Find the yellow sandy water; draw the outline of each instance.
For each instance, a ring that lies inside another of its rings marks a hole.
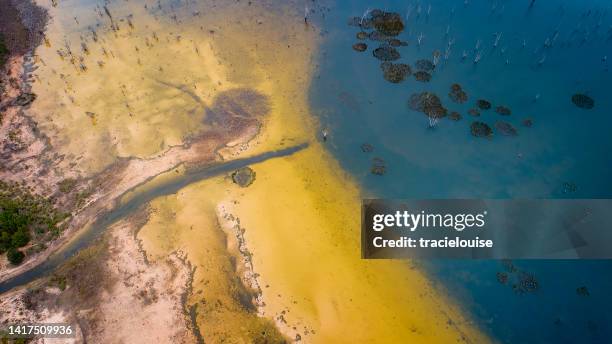
[[[104,10],[102,0],[99,6],[73,1],[60,1],[58,7],[49,7],[50,16],[45,43],[36,50],[37,72],[33,90],[38,96],[31,112],[56,149],[67,156],[66,162],[77,161],[76,168],[86,175],[100,171],[118,157],[145,157],[182,143],[188,136],[204,129],[204,102],[209,102],[216,92],[232,85],[221,83],[219,73],[223,71],[211,50],[209,32],[192,23],[188,25],[176,23],[169,16],[155,13],[152,6],[145,10],[144,5],[151,1],[112,2],[107,6],[119,30],[110,30],[111,22]],[[49,6],[48,2],[41,0],[42,5]]]
[[[175,10],[180,20],[145,12],[142,1],[108,5],[116,19],[133,13],[133,29],[123,21],[118,32],[98,30],[100,44],[89,43],[90,55],[82,54],[87,62],[87,72],[56,55],[65,37],[78,42],[86,21],[107,23],[109,19],[97,17],[92,8],[76,11],[80,24],[68,24],[74,15],[65,10],[51,9],[55,19],[49,30],[50,47],[42,46],[37,52],[45,64],[37,73],[42,81],[34,91],[40,95],[33,109],[44,130],[68,157],[82,157],[77,167],[88,173],[99,170],[119,156],[149,156],[179,142],[203,128],[203,104],[210,105],[219,91],[235,87],[252,87],[270,98],[272,109],[260,133],[244,156],[309,141],[310,147],[289,157],[270,160],[253,166],[258,178],[249,188],[238,188],[226,175],[195,183],[170,196],[161,197],[151,202],[151,218],[138,234],[151,259],[161,259],[174,250],[184,251],[196,270],[189,305],[197,305],[199,326],[207,342],[251,343],[254,338],[276,339],[271,325],[274,321],[290,340],[299,334],[303,341],[317,343],[447,343],[466,338],[475,343],[490,341],[469,323],[469,318],[443,291],[435,289],[423,274],[403,261],[361,261],[359,243],[360,189],[316,139],[317,122],[309,112],[307,96],[320,38],[316,29],[305,25],[291,5],[271,11],[260,5],[247,3],[197,4]],[[241,222],[263,293],[265,318],[260,318],[238,302],[244,292],[233,265],[234,255],[226,248],[226,238],[216,216],[220,203]],[[167,84],[189,89],[198,99]],[[102,47],[114,53],[109,58],[100,51]],[[106,62],[101,69],[95,63],[99,58]]]

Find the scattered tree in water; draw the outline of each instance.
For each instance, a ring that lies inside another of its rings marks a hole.
[[[387,42],[391,40],[392,38],[389,36],[384,34],[377,31],[372,31],[372,32],[368,34],[368,38],[373,41]]]
[[[392,47],[407,46],[408,44],[408,43],[404,41],[400,41],[399,39],[389,39],[388,42]]]
[[[520,294],[531,293],[536,292],[539,288],[539,282],[533,274],[525,272],[519,272],[518,280],[517,283],[513,284],[512,287],[515,293]]]
[[[509,123],[504,121],[497,121],[495,124],[495,128],[496,128],[498,132],[505,136],[517,136],[518,134],[517,130]]]
[[[367,143],[365,143],[361,145],[361,148],[362,152],[367,153],[373,152],[374,148],[371,144]]]
[[[356,38],[360,40],[364,40],[368,38],[368,33],[364,31],[361,31],[356,34]]]
[[[463,90],[461,85],[459,84],[455,83],[451,85],[451,89],[449,93],[449,97],[455,102],[460,104],[466,102],[468,98],[468,97],[467,93]]]
[[[470,114],[472,116],[476,117],[480,116],[480,111],[477,109],[473,108],[468,110],[468,114]]]
[[[382,68],[384,79],[392,83],[398,83],[404,81],[406,77],[411,74],[411,69],[409,65],[401,63],[396,64],[389,62],[383,62],[381,65],[381,70]]]
[[[584,109],[592,109],[594,106],[594,100],[590,97],[584,94],[574,94],[572,97],[572,102],[578,107]]]
[[[506,259],[501,261],[501,263],[505,270],[496,273],[496,278],[499,283],[503,285],[508,285],[517,294],[533,293],[538,291],[540,287],[539,281],[533,273],[520,270],[509,260]]]
[[[495,111],[501,115],[505,115],[506,116],[511,115],[511,109],[507,107],[503,106],[497,106],[495,110]]]
[[[417,71],[414,75],[416,80],[422,82],[429,82],[431,79],[431,74],[427,72],[423,71]]]
[[[508,282],[508,273],[504,272],[497,272],[496,275],[498,282],[502,284],[507,284]]]
[[[484,99],[480,99],[478,100],[477,101],[477,105],[480,109],[485,110],[486,110],[490,109],[492,105],[491,104],[490,102]]]
[[[429,72],[434,71],[432,70],[436,67],[435,66],[432,61],[424,59],[420,59],[422,60],[417,60],[415,63],[416,68],[419,70]]]
[[[461,114],[455,111],[452,111],[448,116],[448,118],[454,121],[458,121],[462,119],[462,118]]]
[[[447,109],[443,106],[439,97],[433,93],[429,92],[418,93],[412,94],[409,100],[409,107],[414,110],[422,112],[430,118],[437,119],[447,116]]]
[[[367,50],[367,44],[363,43],[357,43],[352,45],[353,50],[354,50],[358,52],[362,52],[366,50]]]
[[[375,29],[380,32],[386,35],[392,36],[396,36],[404,30],[404,24],[400,14],[392,12],[386,12],[379,10],[373,10],[371,13],[371,21]]]
[[[590,293],[587,287],[585,286],[581,286],[576,289],[576,293],[580,296],[590,296]]]
[[[573,182],[571,182],[567,181],[569,182],[564,182],[562,185],[562,192],[565,194],[569,193],[573,193],[577,191],[578,189],[577,185]]]
[[[399,52],[394,48],[388,45],[383,45],[378,48],[376,48],[373,52],[373,56],[382,61],[393,61],[398,59],[401,57]]]
[[[471,124],[470,130],[471,128],[471,134],[476,137],[492,137],[493,133],[492,129],[485,123],[483,122],[476,121]]]

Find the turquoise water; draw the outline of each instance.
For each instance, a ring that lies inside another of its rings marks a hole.
[[[395,198],[612,198],[612,136],[612,101],[609,95],[612,78],[608,56],[612,58],[612,5],[607,1],[537,1],[530,7],[530,1],[440,1],[380,2],[355,1],[335,4],[325,16],[314,18],[324,29],[324,42],[320,55],[318,71],[310,93],[312,106],[328,133],[326,144],[341,163],[363,186],[366,197]],[[525,343],[602,343],[612,341],[612,321],[612,261],[514,261],[517,272],[509,272],[499,261],[440,261],[423,263],[427,270],[471,312],[479,325],[500,342]],[[360,28],[346,24],[351,17],[361,17],[368,8],[396,12],[404,19],[405,29],[397,38],[409,44],[397,48],[402,57],[397,62],[410,64],[414,71],[414,61],[424,58],[433,60],[432,53],[439,49],[441,57],[429,83],[418,82],[413,77],[395,85],[383,79],[380,63],[371,53],[381,42],[356,39]],[[433,128],[424,114],[410,110],[407,104],[410,94],[423,91],[435,92],[448,110],[460,112],[464,119],[455,122],[443,117]],[[518,131],[518,137],[507,137],[495,132],[491,140],[470,136],[470,123],[475,120],[482,121],[493,127],[497,120],[509,121]],[[501,116],[492,110],[482,111],[478,119],[467,114],[479,98],[511,108],[511,116]],[[539,287],[533,292],[516,293],[510,285],[521,273],[533,275]],[[452,83],[460,83],[470,99],[464,104],[454,104],[448,96]],[[574,93],[584,93],[594,99],[595,107],[589,110],[576,107],[571,100]],[[381,176],[370,173],[373,158],[383,158],[387,173]],[[366,52],[355,52],[350,46],[359,42],[367,43]],[[495,274],[506,271],[511,282],[500,283]],[[373,146],[373,152],[362,152],[361,147],[365,142]],[[526,117],[534,120],[531,128],[520,124]],[[583,286],[587,288],[589,296],[576,292]],[[482,58],[476,65],[473,61],[479,52]],[[450,40],[449,58],[444,58]]]

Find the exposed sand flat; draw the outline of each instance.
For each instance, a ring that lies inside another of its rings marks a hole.
[[[142,229],[139,234],[144,249],[152,262],[166,259],[167,255],[180,247],[195,269],[192,287],[192,294],[188,300],[188,305],[192,310],[203,338],[205,342],[257,343],[262,342],[276,343],[282,338],[270,319],[262,318],[257,315],[257,310],[251,302],[255,292],[242,282],[236,266],[239,259],[237,253],[232,247],[228,247],[226,235],[220,226],[215,211],[215,200],[223,196],[225,186],[222,178],[216,178],[181,190],[178,194],[160,198],[152,202],[150,221]]]
[[[97,242],[94,247],[72,259],[55,273],[55,279],[40,282],[29,288],[16,291],[0,296],[0,304],[5,311],[0,313],[1,323],[70,323],[76,335],[72,338],[38,338],[32,342],[49,344],[62,343],[195,343],[196,339],[186,310],[183,306],[183,301],[189,291],[191,269],[180,252],[173,252],[165,259],[151,263],[147,261],[146,254],[140,247],[135,233],[146,218],[146,212],[140,212],[114,225],[106,234],[103,242]],[[62,287],[56,286],[61,279]]]
[[[116,281],[109,291],[102,294],[97,307],[90,313],[88,339],[95,343],[192,343],[196,340],[190,329],[189,320],[182,305],[182,299],[188,288],[190,268],[184,261],[180,252],[173,252],[166,260],[151,264],[146,260],[145,253],[139,247],[133,231],[137,230],[132,224],[123,222],[116,225],[109,234],[109,259],[105,262],[108,275],[99,277]]]

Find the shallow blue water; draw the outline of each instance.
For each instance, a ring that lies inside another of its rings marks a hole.
[[[612,100],[610,94],[612,46],[612,5],[607,1],[538,1],[530,8],[530,1],[452,1],[398,1],[337,3],[325,17],[317,19],[324,30],[324,42],[320,55],[318,73],[310,91],[312,107],[329,133],[326,144],[341,163],[364,187],[364,197],[405,198],[612,198]],[[471,312],[480,326],[500,342],[525,343],[610,343],[612,336],[612,261],[514,261],[518,271],[534,274],[540,286],[534,293],[516,293],[509,284],[499,283],[495,274],[505,269],[498,261],[440,261],[423,263],[429,272]],[[422,58],[432,59],[433,50],[439,50],[442,56],[430,83],[421,83],[412,78],[396,85],[384,80],[379,61],[371,53],[381,43],[367,40],[368,50],[361,53],[352,50],[359,28],[347,25],[348,18],[361,15],[369,8],[397,12],[405,19],[406,29],[397,37],[410,45],[398,48],[402,58],[396,62],[411,64]],[[462,113],[463,119],[457,122],[442,119],[431,129],[426,115],[408,109],[407,103],[411,93],[425,91],[435,92],[448,109]],[[470,136],[469,124],[475,119],[493,126],[500,118],[511,123],[518,129],[518,137],[505,137],[496,132],[491,140]],[[512,109],[512,115],[504,118],[492,110],[482,111],[477,119],[466,113],[480,97]],[[470,99],[464,104],[453,104],[448,95],[451,83],[460,83]],[[589,111],[577,107],[570,101],[574,93],[585,93],[595,100],[595,107]],[[370,174],[373,157],[385,159],[387,171],[383,177]],[[364,154],[359,147],[364,143],[372,144],[374,152]],[[534,119],[532,128],[523,127],[520,122],[527,117]],[[586,285],[590,296],[579,295],[575,289]],[[448,59],[444,57],[449,41],[453,41]],[[483,56],[477,64],[472,63],[477,51]],[[498,45],[494,47],[495,37],[501,33]],[[462,59],[464,49],[468,56]],[[417,41],[422,34],[420,47]]]

